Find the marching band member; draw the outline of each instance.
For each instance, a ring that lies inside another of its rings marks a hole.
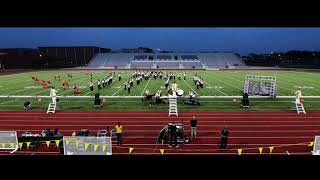
[[[89,84],[90,89],[91,93],[93,90],[93,84],[91,80]]]
[[[121,81],[121,74],[119,72],[118,77],[119,81]]]
[[[101,82],[98,78],[97,84],[98,86],[98,90],[102,89],[101,88]]]

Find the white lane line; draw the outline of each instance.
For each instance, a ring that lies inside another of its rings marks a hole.
[[[270,133],[283,132],[283,133],[290,132],[294,133],[299,132],[303,133],[314,132],[320,132],[316,130],[312,130],[308,131],[307,130],[303,131],[292,131],[280,130],[278,131],[233,131],[231,132],[242,133],[254,133],[259,132],[263,133],[268,132]],[[126,133],[141,132],[150,132],[148,133],[156,132],[160,132],[157,130],[126,130]],[[34,129],[15,129],[15,131],[28,131],[37,132],[42,130],[38,129],[40,130]],[[198,129],[198,132],[205,133],[218,133],[222,131],[215,131],[217,130],[211,131],[199,131]],[[76,130],[68,129],[62,129],[59,131],[66,132],[73,132]],[[90,129],[90,131],[95,132],[102,130],[100,129]],[[2,131],[6,131],[9,129],[5,129],[1,128],[0,130]],[[185,131],[186,133],[190,133],[190,131]]]
[[[35,127],[52,126],[56,126],[67,127],[71,126],[72,127],[88,126],[93,127],[100,127],[100,126],[104,127],[108,126],[112,126],[113,124],[94,125],[92,124],[75,124],[71,125],[59,124],[48,125],[44,124],[42,125],[24,124],[1,124],[1,126],[18,127],[22,126],[27,127]],[[229,127],[302,127],[320,127],[320,125],[226,125]],[[163,124],[155,125],[144,125],[140,124],[138,125],[125,125],[128,127],[163,127]],[[198,127],[225,127],[225,125],[198,125]]]
[[[295,123],[307,122],[300,119],[320,119],[320,117],[286,117],[266,116],[252,116],[248,117],[242,116],[220,116],[216,115],[218,116],[197,116],[197,118],[202,119],[260,119],[258,118],[265,119],[295,119],[298,121],[280,121],[276,120],[272,121],[244,121],[240,120],[236,121],[230,121],[226,120],[222,121],[207,121],[210,122],[297,122]],[[74,119],[81,119],[81,118],[85,119],[89,118],[98,119],[113,119],[117,118],[136,119],[166,119],[165,122],[170,121],[172,121],[172,119],[168,119],[168,117],[162,114],[160,114],[164,116],[158,116],[154,117],[150,116],[116,116],[112,115],[104,116],[68,116],[41,116],[37,117],[36,118],[58,119],[69,119],[67,118]],[[14,118],[35,118],[35,117],[33,116],[24,116],[10,115],[8,116],[4,115],[0,115],[1,118],[9,117]],[[191,116],[182,116],[175,120],[178,120],[182,118],[190,119],[193,117]],[[157,122],[157,120],[151,120],[153,121],[148,121],[151,122]],[[315,123],[320,121],[308,121]],[[205,120],[201,120],[201,122],[206,122]],[[37,114],[40,115],[45,115],[43,114]],[[184,123],[189,123],[185,121]],[[32,115],[31,113],[28,115]],[[4,119],[0,119],[0,121],[2,120]],[[127,122],[131,122],[130,120]],[[23,114],[25,113],[20,113]],[[141,121],[144,122],[146,121]],[[162,122],[164,121],[159,121]]]
[[[205,155],[236,155],[238,154],[234,152],[226,153],[228,152],[224,153],[220,152],[216,153],[206,152],[196,152],[198,153],[190,152],[177,152],[179,153],[173,152],[169,152],[172,151],[171,149],[164,152],[165,155],[200,155],[198,156]],[[160,153],[140,153],[134,152],[131,154],[136,155],[159,155],[160,157]],[[299,155],[312,155],[312,153],[310,152],[302,152],[300,153],[294,153],[292,154]],[[114,152],[111,154],[116,155],[129,155],[129,153],[120,153]],[[259,153],[244,153],[242,154],[249,155],[262,155]],[[272,153],[272,155],[286,155],[286,153]],[[219,149],[213,149],[210,151],[217,151],[221,149]],[[264,155],[269,155],[269,153],[261,153]],[[192,151],[196,151],[198,150],[194,150]],[[200,150],[198,151],[202,151],[204,150]],[[191,150],[186,150],[189,151]],[[227,148],[226,150],[228,150]]]
[[[320,132],[319,130],[296,130],[298,131],[292,130],[293,131],[287,130],[271,130],[269,131],[231,131],[234,133],[267,133],[274,133],[278,132],[289,133],[287,132],[296,133],[305,133],[314,132],[312,133]],[[157,130],[126,130],[127,133],[138,132],[146,132],[150,133],[157,132],[155,133],[160,132]],[[218,133],[222,131],[217,130],[207,131],[209,130],[204,130],[204,131],[200,129],[200,131],[198,132],[205,133]],[[32,129],[34,130],[28,129],[14,129],[17,131],[33,131],[33,132],[37,131],[41,131],[42,130],[38,130]],[[59,131],[66,132],[72,132],[76,130],[67,129],[63,129]],[[90,129],[90,131],[95,132],[102,130],[100,129]],[[0,130],[1,130],[5,131],[9,129],[5,129],[1,128]],[[187,130],[184,132],[189,133],[191,132]]]

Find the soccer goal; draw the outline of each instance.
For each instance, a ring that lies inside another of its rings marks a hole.
[[[13,153],[17,151],[18,149],[18,143],[17,132],[15,131],[0,131],[0,150],[5,151],[10,151],[10,153]]]
[[[316,136],[315,138],[313,150],[313,155],[320,155],[320,136]]]
[[[276,81],[276,77],[268,76],[262,76],[246,75],[244,85],[244,93],[246,93],[249,95],[268,96],[275,98],[277,94],[277,88]]]
[[[97,137],[77,136],[79,137],[64,136],[63,139],[64,155],[112,155],[112,142],[111,137]]]

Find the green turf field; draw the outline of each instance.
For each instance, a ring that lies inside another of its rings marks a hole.
[[[186,81],[176,79],[179,88],[184,90],[185,94],[191,90],[195,92],[200,96],[241,96],[242,94],[245,75],[264,75],[277,77],[278,92],[278,96],[292,96],[297,86],[302,87],[302,96],[320,96],[320,73],[314,72],[282,71],[252,71],[186,71],[187,77]],[[44,80],[50,80],[52,85],[59,90],[57,95],[68,96],[73,96],[73,85],[80,86],[82,92],[80,96],[93,96],[97,91],[97,80],[102,78],[114,71],[110,70],[92,71],[82,71],[37,71],[10,75],[4,76],[0,76],[0,96],[12,95],[23,96],[49,96],[50,88],[43,88],[34,82],[30,77],[34,76]],[[164,104],[150,107],[141,102],[141,99],[107,99],[102,109],[125,110],[125,109],[140,110],[144,109],[151,110],[166,110],[168,105]],[[200,107],[180,104],[179,109],[184,110],[239,110],[239,102],[233,103],[231,99],[202,99]],[[268,111],[287,110],[291,106],[290,102],[294,99],[252,99],[250,111]],[[128,92],[123,89],[123,83],[131,76],[134,71],[118,71],[122,73],[122,81],[118,81],[117,75],[114,77],[112,85],[101,89],[99,92],[101,96],[129,96]],[[150,78],[150,80],[144,80],[138,87],[134,80],[134,86],[131,90],[130,96],[141,96],[147,88],[152,94],[159,90],[164,90],[164,80]],[[84,110],[92,110],[92,99],[62,99],[59,104],[63,109]],[[10,99],[6,98],[0,98],[0,109],[21,109],[23,102],[27,99],[21,98]],[[306,110],[313,111],[320,110],[320,99],[307,99],[305,103]],[[192,79],[192,74],[197,74],[203,78],[205,82],[203,89],[197,90]],[[48,104],[48,98],[41,102],[36,102],[36,99],[28,99],[32,101],[34,109],[46,109]],[[73,74],[73,78],[70,83],[70,89],[62,90],[62,80],[68,81],[67,73]],[[94,92],[90,92],[88,85],[91,77],[87,74],[93,72]],[[60,74],[61,81],[55,81],[54,76]],[[168,70],[168,72],[173,72],[173,70]]]

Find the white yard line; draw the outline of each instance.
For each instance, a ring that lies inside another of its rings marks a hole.
[[[47,91],[51,90],[49,88],[41,91],[39,91],[31,94],[29,95],[33,95]]]
[[[223,92],[216,88],[213,88],[216,90],[223,94],[223,95],[228,96],[227,94]],[[214,87],[208,83],[205,81],[205,83],[212,87]]]
[[[244,90],[242,89],[241,89],[238,87],[234,86],[230,84],[220,80],[213,77],[212,78],[227,85],[233,87],[242,91]],[[209,74],[207,72],[204,73]]]
[[[85,96],[91,93],[93,93],[97,91],[97,89],[96,89],[92,91],[89,90],[89,92],[83,95]]]
[[[113,94],[112,95],[112,96],[116,95],[119,91],[121,91],[123,85],[120,85],[120,88]],[[130,71],[129,73],[122,77],[122,80],[124,76],[125,77],[131,74]]]
[[[142,96],[148,85],[151,79],[151,77],[150,77],[145,87],[141,93],[140,96]]]
[[[188,88],[192,88],[190,89],[197,94],[198,96],[198,94],[190,85],[185,79],[184,82],[190,87]]]
[[[6,95],[11,95],[15,93],[20,92],[27,90],[28,89],[23,89],[18,91],[12,92]]]
[[[6,101],[2,103],[0,103],[2,105],[12,101],[15,101],[13,100],[8,100],[10,101]]]
[[[234,131],[232,132],[242,133],[242,132],[246,133],[251,132],[249,133],[262,132],[260,133],[268,132],[272,133],[277,132],[284,132],[282,133],[289,132],[314,132],[312,131],[287,131],[283,130],[285,131]],[[151,131],[145,130],[128,130],[125,132],[156,132],[160,132],[156,130]],[[30,129],[15,129],[15,131],[26,131],[37,132],[42,130]],[[76,130],[72,129],[62,129],[59,131],[64,132],[73,132]],[[202,131],[200,132],[207,133],[218,133],[221,131]],[[212,145],[210,144],[184,144],[187,145]],[[94,132],[96,131],[100,131],[100,129],[89,129]],[[5,131],[8,129],[0,129],[0,130]],[[257,145],[255,144],[245,144],[248,145]],[[191,131],[184,131],[189,133]],[[135,145],[140,145],[138,144],[137,144]],[[145,144],[144,145],[148,145],[146,144]],[[140,144],[142,145],[144,144]]]

